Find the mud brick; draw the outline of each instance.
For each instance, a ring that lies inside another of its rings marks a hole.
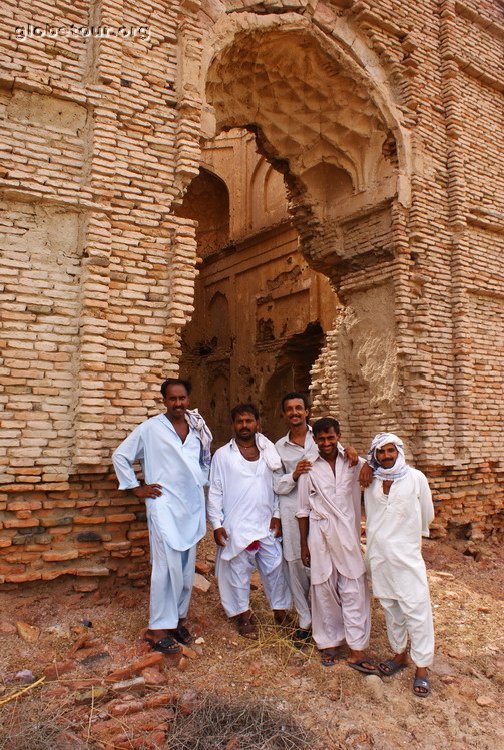
[[[92,531],[80,532],[76,537],[77,542],[93,542],[102,540],[102,536],[96,532]]]
[[[141,673],[143,669],[163,662],[165,658],[163,654],[156,652],[152,652],[141,659],[134,662],[123,668],[115,670],[105,678],[105,683],[115,683],[130,678],[132,675]]]
[[[27,519],[21,519],[13,518],[11,519],[5,519],[3,522],[5,529],[15,528],[19,534],[30,534],[43,533],[44,529],[43,527],[38,525],[39,521],[33,518]]]
[[[123,523],[127,523],[136,520],[134,514],[117,514],[115,515],[111,515],[107,517],[106,522],[108,524]]]
[[[70,560],[75,559],[79,557],[79,551],[70,549],[65,551],[57,551],[57,550],[42,552],[42,559],[46,562],[57,562]]]

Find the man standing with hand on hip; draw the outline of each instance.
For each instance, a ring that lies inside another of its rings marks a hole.
[[[166,413],[150,418],[135,428],[114,452],[112,459],[119,482],[119,489],[129,491],[138,498],[145,500],[149,535],[152,568],[151,579],[149,628],[147,640],[153,650],[168,654],[177,653],[180,649],[179,642],[189,643],[192,637],[183,624],[188,611],[195,569],[196,544],[205,534],[205,508],[203,487],[207,482],[212,437],[203,419],[196,410],[188,411],[191,384],[185,380],[168,379],[160,386]],[[145,483],[141,484],[134,473],[133,462],[137,460],[141,462]]]

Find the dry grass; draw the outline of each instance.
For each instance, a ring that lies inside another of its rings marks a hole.
[[[48,703],[41,700],[41,696],[25,697],[7,704],[0,708],[0,750],[71,750],[76,747],[74,734],[72,734],[71,705],[60,701]]]
[[[205,694],[189,716],[178,715],[169,733],[166,746],[171,750],[307,750],[314,747],[314,739],[311,733],[285,713],[274,708],[265,701],[225,701],[217,696]]]
[[[237,660],[241,660],[246,653],[259,658],[267,654],[273,657],[284,667],[297,660],[304,661],[319,652],[311,639],[303,644],[301,648],[295,645],[294,638],[296,627],[292,626],[279,626],[272,622],[271,612],[254,610],[254,615],[257,622],[257,630],[258,636],[257,640],[248,640],[238,637],[242,652],[237,655]]]

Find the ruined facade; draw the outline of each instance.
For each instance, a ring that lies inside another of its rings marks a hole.
[[[201,172],[191,183],[178,214],[199,220],[196,230],[197,254],[201,260],[195,288],[193,317],[182,331],[181,375],[192,379],[193,399],[207,417],[217,447],[230,439],[230,408],[241,400],[251,401],[260,407],[263,431],[276,440],[285,430],[280,416],[282,395],[293,390],[309,393],[312,367],[320,354],[327,332],[331,330],[339,305],[327,277],[314,271],[298,249],[298,235],[288,215],[288,204],[283,178],[257,151],[255,135],[233,130],[208,143],[203,150]]]
[[[236,368],[246,367],[251,394],[269,405],[268,378],[236,359],[236,309],[253,320],[258,369],[277,364],[280,384],[270,386],[275,396],[286,382],[280,372],[296,360],[295,336],[306,334],[312,347],[311,387],[317,412],[338,414],[347,439],[364,451],[373,433],[386,427],[403,435],[415,464],[430,476],[438,512],[435,530],[478,536],[498,530],[503,492],[502,437],[504,334],[503,302],[504,168],[501,144],[504,18],[498,0],[275,0],[174,0],[170,3],[75,0],[72,4],[4,0],[0,44],[2,362],[0,376],[2,411],[0,517],[0,582],[14,583],[73,574],[86,578],[115,572],[142,580],[147,567],[145,518],[137,499],[118,493],[110,467],[110,453],[131,428],[159,409],[159,382],[183,368],[209,368],[211,356],[231,399],[237,395]],[[257,170],[238,191],[249,196],[247,220],[237,221],[238,189],[229,178],[246,172],[245,158],[230,170],[218,162],[219,139],[238,138],[242,155],[253,143]],[[260,249],[270,256],[251,270],[246,292],[229,271],[233,265],[252,262]],[[211,346],[204,362],[190,363],[197,346]],[[288,278],[300,304],[277,292]],[[293,324],[282,333],[268,322],[281,317]],[[194,296],[196,265],[201,266],[200,288]],[[209,194],[205,214],[194,211]],[[212,314],[222,340],[211,334]],[[264,201],[254,206],[260,183]]]

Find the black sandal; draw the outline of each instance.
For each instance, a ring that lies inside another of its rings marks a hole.
[[[253,640],[258,640],[258,634],[256,626],[254,621],[252,617],[241,617],[236,620],[239,635],[245,638]]]
[[[150,638],[145,638],[145,640],[150,646],[152,651],[156,651],[165,654],[169,655],[176,654],[180,652],[181,648],[179,644],[174,638],[168,636],[155,641]]]
[[[186,645],[190,644],[192,642],[193,638],[191,634],[187,628],[183,625],[179,623],[176,629],[172,631],[174,638],[180,643]]]

